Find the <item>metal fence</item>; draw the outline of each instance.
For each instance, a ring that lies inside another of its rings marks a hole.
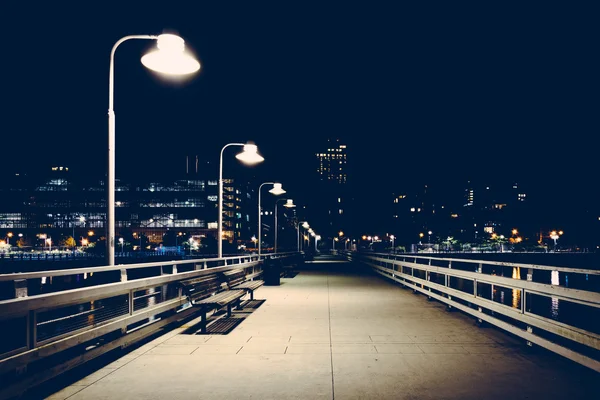
[[[13,382],[12,386],[4,386],[0,392],[0,398],[8,398],[20,394],[24,388],[36,385],[54,376],[118,347],[126,347],[167,325],[188,317],[193,311],[182,291],[178,281],[237,268],[245,269],[247,279],[253,279],[262,275],[262,264],[265,259],[285,261],[297,257],[300,253],[281,253],[260,256],[256,255],[123,265],[9,274],[0,275],[0,281],[14,288],[14,298],[0,301],[0,381]],[[118,276],[115,281],[32,295],[31,288],[42,282],[46,284],[54,279],[65,278],[89,279],[98,274],[112,274]]]
[[[486,322],[524,339],[528,345],[537,345],[600,372],[600,271],[598,270],[464,259],[373,253],[346,253],[348,259],[369,265],[379,274],[427,296],[473,316],[480,322]],[[562,306],[562,318],[557,312]]]

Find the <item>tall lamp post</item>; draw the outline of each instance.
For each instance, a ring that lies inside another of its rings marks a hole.
[[[218,235],[217,239],[218,245],[218,258],[222,258],[222,247],[223,215],[223,153],[226,148],[232,146],[238,146],[243,147],[243,151],[235,156],[237,159],[248,165],[252,165],[264,161],[264,158],[258,154],[256,145],[249,143],[231,143],[224,146],[221,150],[220,157],[219,180],[219,194],[218,227]]]
[[[394,241],[395,237],[394,235],[390,235],[390,237],[392,245],[392,253],[395,253]]]
[[[115,251],[115,124],[114,101],[114,58],[116,50],[120,44],[128,40],[136,39],[149,40],[157,40],[158,49],[143,56],[141,61],[144,66],[157,72],[170,75],[185,75],[197,72],[200,68],[199,62],[189,54],[185,52],[184,40],[179,36],[171,34],[163,34],[161,35],[131,35],[123,37],[114,44],[110,54],[109,79],[108,136],[108,181],[107,188],[108,192],[107,229],[107,257],[108,265],[114,265]]]
[[[555,231],[551,231],[553,232],[550,232],[550,238],[554,240],[554,251],[556,251],[557,241],[559,238],[563,233],[563,231],[558,231],[560,232]]]
[[[262,228],[261,215],[262,211],[261,206],[261,190],[263,186],[270,184],[274,187],[268,191],[275,195],[280,195],[286,193],[286,191],[282,189],[282,184],[273,182],[264,182],[259,186],[258,193],[258,255],[261,256],[261,245],[262,241],[261,228]]]
[[[277,205],[279,201],[283,200],[285,199],[277,199],[275,203],[275,235],[274,248],[274,252],[277,253],[278,243],[278,216]],[[285,205],[284,203],[284,207],[289,208],[293,208],[297,206],[293,204],[293,200],[291,199],[287,199]]]

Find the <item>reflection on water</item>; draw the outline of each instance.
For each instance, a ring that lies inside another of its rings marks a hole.
[[[520,309],[521,307],[521,290],[519,289],[512,289],[512,307],[515,308]]]
[[[94,312],[91,312],[88,316],[88,321],[87,321],[89,325],[93,325],[94,323],[95,317]],[[95,304],[93,300],[90,303],[90,310],[95,310]]]
[[[512,278],[520,280],[521,278],[520,271],[520,267],[513,267],[513,271]]]

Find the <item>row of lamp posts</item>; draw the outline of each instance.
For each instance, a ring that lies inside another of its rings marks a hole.
[[[115,261],[115,124],[114,101],[114,59],[116,50],[120,44],[126,41],[136,39],[157,41],[157,49],[143,56],[140,60],[144,66],[154,71],[164,74],[174,76],[188,75],[199,71],[200,64],[185,48],[185,42],[181,37],[171,34],[163,34],[159,35],[129,35],[118,40],[114,45],[110,54],[109,80],[108,137],[109,142],[108,149],[109,160],[108,165],[108,209],[107,213],[108,225],[107,256],[109,265],[114,265]],[[223,147],[220,154],[219,183],[218,236],[218,257],[222,258],[223,222],[223,154],[226,148],[233,146],[243,147],[243,151],[236,155],[237,159],[247,164],[255,164],[265,159],[257,153],[257,146],[251,143],[230,143]],[[275,195],[286,193],[282,188],[281,183],[271,182],[265,182],[259,186],[258,215],[258,253],[261,254],[261,190],[264,185],[273,185],[269,192]],[[275,207],[275,253],[277,250],[277,201]],[[315,239],[315,248],[320,237],[311,230],[311,234]],[[284,206],[289,208],[295,206],[290,198]],[[298,250],[300,250],[300,243],[298,239]],[[299,225],[297,227],[299,236]]]

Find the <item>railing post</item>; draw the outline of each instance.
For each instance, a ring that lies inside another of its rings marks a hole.
[[[426,279],[429,284],[430,281],[430,271],[426,271]],[[430,296],[429,294],[427,298],[430,302],[432,299],[431,294]],[[430,294],[431,292],[431,287],[428,283],[428,290]],[[430,266],[431,264],[431,259],[430,261]]]
[[[121,273],[120,280],[122,282],[127,282],[128,278],[127,277],[127,270],[125,269],[121,269],[120,272]],[[162,272],[162,266],[161,268],[161,274]]]
[[[18,279],[13,281],[14,289],[14,296],[15,298],[19,298],[28,297],[28,291],[27,280],[25,279]]]

